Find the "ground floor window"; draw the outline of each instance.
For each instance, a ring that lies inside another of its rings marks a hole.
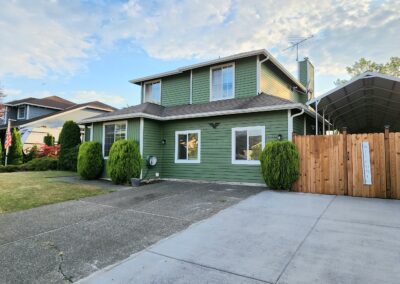
[[[248,127],[232,128],[232,164],[260,164],[259,159],[262,151],[265,145],[265,126],[255,126],[253,127]]]
[[[186,131],[175,131],[175,163],[200,163],[200,130],[190,130]]]
[[[123,122],[119,122],[107,123],[103,125],[103,153],[104,157],[108,157],[112,144],[116,141],[120,139],[126,139],[127,135],[127,125],[126,121],[121,121]]]

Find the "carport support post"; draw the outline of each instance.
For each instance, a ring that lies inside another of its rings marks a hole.
[[[323,110],[323,130],[322,134],[325,135],[325,107]]]
[[[343,195],[348,195],[348,159],[347,140],[347,127],[343,127],[342,129],[343,141],[343,169],[344,173],[343,175],[344,191]]]
[[[389,131],[390,127],[389,125],[385,125],[384,135],[385,155],[385,159],[386,179],[386,198],[391,198],[391,181],[390,162],[390,150]]]
[[[315,101],[315,105],[316,119],[315,117],[316,121],[315,130],[315,135],[318,135],[318,122],[319,124],[318,117],[318,105],[319,101],[317,100]]]

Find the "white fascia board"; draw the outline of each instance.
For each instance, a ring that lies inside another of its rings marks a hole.
[[[160,121],[164,121],[185,119],[196,118],[208,117],[229,115],[260,112],[269,111],[283,110],[292,109],[304,109],[311,114],[313,113],[307,109],[303,104],[299,103],[293,103],[291,104],[286,104],[271,106],[251,108],[246,109],[232,110],[221,111],[207,112],[195,114],[189,114],[172,116],[164,117],[157,116],[144,113],[136,113],[116,115],[112,116],[95,118],[91,119],[90,118],[79,122],[79,123],[84,124],[98,122],[110,121],[114,120],[132,118],[138,118],[142,117]]]
[[[8,106],[13,106],[28,105],[40,107],[45,108],[60,110],[64,110],[61,108],[60,108],[48,106],[37,104],[22,102],[21,103],[15,104],[9,104],[7,103],[3,105]]]

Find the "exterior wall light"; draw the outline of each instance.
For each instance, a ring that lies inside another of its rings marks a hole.
[[[166,144],[166,140],[164,139],[162,139],[161,142],[162,145],[165,145]]]
[[[277,135],[277,140],[280,141],[282,140],[282,135],[280,134]]]

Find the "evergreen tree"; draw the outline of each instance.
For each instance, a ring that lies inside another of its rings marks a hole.
[[[8,164],[17,165],[22,164],[23,162],[23,145],[21,139],[21,135],[17,129],[13,128],[12,131],[12,144],[9,149],[8,156]]]
[[[60,150],[59,163],[59,168],[64,170],[77,171],[77,160],[79,145],[81,142],[81,137],[79,125],[72,121],[66,121],[63,126],[62,130],[59,137],[59,143],[61,146]]]

